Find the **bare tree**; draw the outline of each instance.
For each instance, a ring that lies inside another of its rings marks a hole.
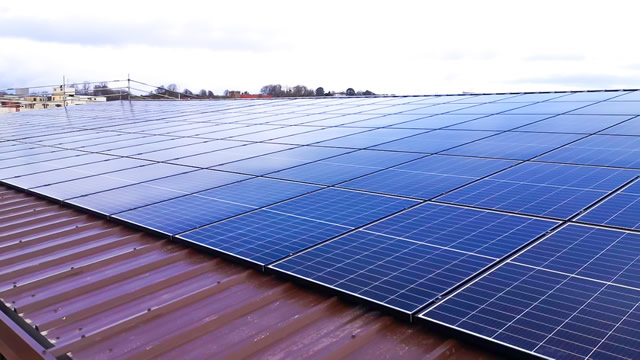
[[[264,86],[260,89],[260,93],[264,95],[268,95],[276,97],[285,95],[284,94],[284,90],[283,92],[282,87],[280,84],[272,84]]]
[[[205,97],[207,96],[207,90],[203,89],[201,89],[198,94],[200,95],[198,96]]]
[[[352,88],[348,88],[346,91],[346,95],[348,96],[352,96],[356,95],[356,93],[354,89]]]
[[[318,87],[315,91],[315,95],[318,96],[323,96],[325,95],[325,91],[324,91],[323,87]]]
[[[207,96],[211,98],[213,98],[215,96],[213,92],[210,90],[207,91]]]

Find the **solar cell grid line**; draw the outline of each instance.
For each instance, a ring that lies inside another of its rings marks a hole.
[[[270,267],[332,288],[341,290],[371,301],[389,306],[406,314],[414,312],[506,254],[534,239],[557,224],[556,222],[441,205],[425,203],[369,225],[356,231],[311,248],[293,256],[274,263]],[[450,226],[457,223],[452,231],[443,231],[442,227]],[[470,247],[474,237],[485,239]],[[491,227],[491,223],[501,223],[498,231]],[[422,231],[422,235],[415,235],[415,226]],[[481,229],[471,225],[483,223]],[[421,214],[417,220],[412,216],[417,213]],[[464,234],[454,229],[464,229]],[[484,248],[486,253],[476,252]]]
[[[588,358],[597,352],[601,356],[635,358],[640,354],[640,337],[638,332],[640,293],[637,279],[638,243],[640,233],[623,232],[578,225],[567,225],[531,247],[421,314],[423,318],[470,331],[544,356],[566,358]],[[579,263],[560,261],[563,256],[573,259],[581,259]],[[557,237],[563,238],[561,249],[556,249]],[[593,270],[598,268],[606,269],[605,273]],[[549,246],[547,252],[539,250]],[[591,254],[584,254],[584,250],[589,250]]]
[[[526,132],[506,131],[481,139],[446,150],[440,151],[443,154],[486,157],[493,158],[519,160],[529,160],[557,149],[581,139],[589,135],[579,134],[543,133]]]
[[[415,201],[328,188],[323,189],[263,208],[182,234],[177,235],[177,238],[201,245],[225,253],[238,256],[254,264],[264,266],[281,258],[355,229],[366,224],[415,205]]]
[[[258,175],[262,176],[298,166],[304,164],[311,164],[317,161],[356,151],[352,149],[331,148],[325,147],[301,146],[295,148],[243,160],[241,160],[214,167],[215,169],[253,175]]]
[[[538,122],[518,128],[518,131],[547,132],[554,133],[574,133],[593,134],[610,128],[623,123],[633,117],[630,116],[610,115],[569,115],[565,114],[554,117]]]
[[[518,161],[476,158],[455,156],[429,155],[399,166],[385,169],[340,183],[335,184],[339,187],[377,193],[388,194],[416,199],[429,200],[436,197],[477,181],[482,178],[516,165]]]
[[[259,178],[254,178],[209,190],[154,204],[115,214],[116,218],[147,227],[170,235],[174,235],[220,221],[253,210],[321,189],[321,187],[289,182]]]
[[[640,116],[636,116],[622,123],[612,127],[600,132],[600,134],[609,135],[631,135],[640,136]]]
[[[634,182],[616,192],[609,198],[597,206],[584,213],[582,216],[577,219],[578,222],[623,228],[635,230],[640,230],[640,200],[640,178],[637,178]]]
[[[378,171],[387,168],[413,160],[422,156],[417,154],[372,151],[362,149],[332,157],[314,162],[310,162],[278,171],[265,174],[264,176],[325,185],[334,185]]]
[[[539,156],[534,160],[539,161],[573,164],[594,165],[598,166],[640,169],[640,137],[636,136],[604,135],[595,134],[566,145],[553,151]]]
[[[630,181],[638,175],[637,171],[568,165],[526,162],[442,196],[433,200],[438,202],[451,203],[483,208],[554,218],[565,219],[573,216],[616,189]]]

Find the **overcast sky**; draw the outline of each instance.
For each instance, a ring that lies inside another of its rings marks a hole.
[[[265,84],[323,86],[326,90],[343,91],[348,87],[380,93],[404,94],[458,93],[464,91],[486,92],[621,88],[640,88],[640,54],[638,22],[639,1],[442,1],[277,1],[113,1],[30,1],[0,2],[0,88],[61,83],[63,74],[72,81],[119,79],[128,77],[157,85],[171,83],[195,91],[205,88],[221,94],[225,89],[257,92]]]

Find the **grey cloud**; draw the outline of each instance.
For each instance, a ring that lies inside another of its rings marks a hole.
[[[0,36],[26,39],[43,42],[59,43],[96,46],[118,46],[141,45],[164,47],[210,49],[221,51],[235,51],[262,52],[282,48],[283,44],[278,42],[275,34],[249,27],[239,30],[229,27],[225,28],[202,23],[193,23],[186,26],[174,26],[157,22],[121,23],[112,23],[81,20],[70,22],[57,22],[50,20],[34,20],[26,18],[6,18],[0,20]]]

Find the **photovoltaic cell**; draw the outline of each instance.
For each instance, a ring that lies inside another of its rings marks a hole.
[[[438,201],[475,206],[485,208],[566,219],[585,208],[611,191],[631,180],[637,175],[636,171],[603,168],[539,163],[524,163],[438,198]]]
[[[449,127],[449,129],[478,130],[482,130],[505,131],[521,127],[525,125],[530,124],[548,117],[548,115],[492,115],[490,116],[482,117],[478,119],[466,122]]]
[[[313,219],[345,226],[358,227],[381,218],[416,204],[416,201],[409,200],[345,190],[330,188],[272,206],[270,210]]]
[[[354,150],[348,149],[328,148],[305,146],[304,146],[271,154],[238,161],[215,167],[217,169],[256,175],[262,175],[330,157],[342,154]]]
[[[636,181],[635,183],[616,194],[586,213],[578,219],[578,221],[595,224],[608,225],[625,228],[640,230],[640,181]]]
[[[602,131],[601,134],[622,135],[631,135],[640,136],[640,117],[636,117],[632,119],[624,122],[609,129]]]
[[[265,265],[308,247],[336,236],[349,230],[347,227],[266,210],[259,210],[244,215],[189,232],[178,236],[179,238],[216,249],[251,261],[260,264]]]
[[[629,168],[640,168],[640,137],[630,136],[619,136],[593,135],[544,155],[537,160],[546,161],[579,164],[610,166]]]
[[[414,159],[420,155],[416,154],[384,152],[361,150],[355,152],[296,167],[286,170],[270,174],[269,176],[286,179],[328,185],[334,185],[361,176],[372,173],[391,166]]]
[[[278,269],[408,312],[416,310],[496,260],[492,255],[502,256],[548,230],[555,223],[546,221],[432,204],[426,204],[390,218],[367,228],[329,242],[273,266]]]
[[[341,187],[412,197],[424,199],[429,199],[485,176],[516,164],[517,162],[502,160],[440,156],[430,156],[403,165],[395,168],[389,169],[342,184]]]
[[[496,134],[495,132],[485,131],[446,130],[436,130],[430,132],[387,143],[373,147],[373,149],[425,153],[435,153],[486,137]]]
[[[421,317],[480,335],[536,354],[554,358],[637,358],[640,353],[640,333],[637,326],[640,319],[640,292],[637,271],[637,256],[640,234],[601,229],[575,225],[569,225],[530,248],[519,256],[497,268],[425,312]]]
[[[526,160],[537,156],[578,139],[585,135],[566,134],[532,133],[518,132],[506,132],[443,152],[447,154],[489,157],[496,158]]]
[[[562,115],[529,125],[517,129],[520,131],[547,132],[576,133],[582,133],[589,134],[598,132],[629,119],[629,116],[597,115]]]

